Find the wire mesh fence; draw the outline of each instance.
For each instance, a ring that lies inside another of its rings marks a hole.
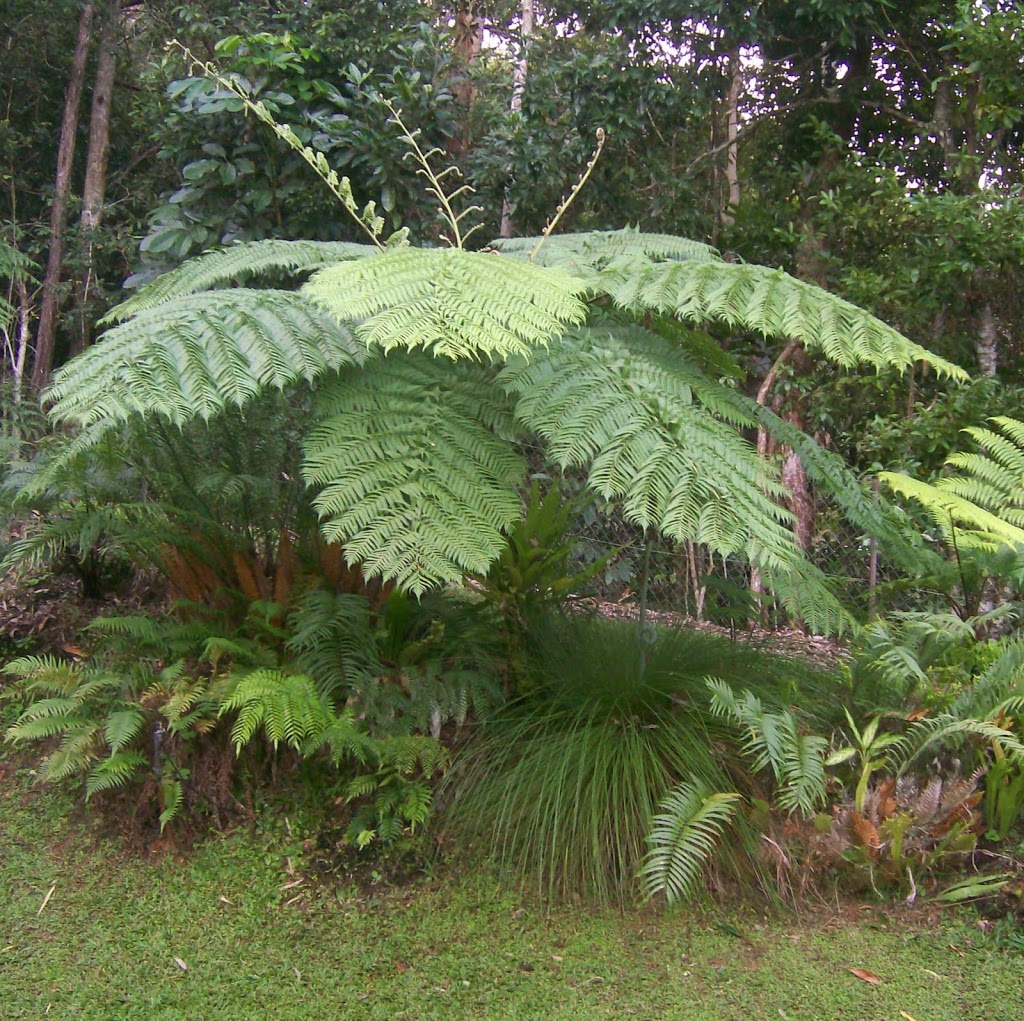
[[[701,543],[675,543],[625,520],[615,509],[596,503],[585,508],[571,527],[575,561],[583,567],[603,556],[610,557],[604,569],[592,582],[597,598],[637,609],[642,604],[653,610],[674,612],[702,621],[735,628],[754,621],[776,628],[793,624],[784,609],[768,597],[752,592],[750,567],[741,556],[719,556]],[[816,501],[815,527],[807,557],[830,579],[846,605],[859,617],[888,611],[933,608],[934,599],[913,586],[887,558],[876,542],[845,519],[836,506],[819,497]]]

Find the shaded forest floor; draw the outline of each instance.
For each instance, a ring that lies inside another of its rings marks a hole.
[[[1022,957],[1000,950],[963,916],[852,905],[768,918],[756,913],[694,908],[684,912],[601,912],[567,907],[549,910],[498,885],[486,871],[458,872],[449,867],[400,889],[357,890],[314,885],[295,868],[302,842],[282,826],[210,838],[185,855],[171,849],[145,858],[129,856],[59,794],[34,791],[28,770],[0,760],[0,1018],[163,1019],[420,1019],[720,1019],[1008,1021],[1021,1018],[1024,977]]]

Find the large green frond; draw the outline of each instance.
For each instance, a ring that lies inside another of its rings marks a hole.
[[[170,299],[109,330],[101,341],[61,369],[48,393],[55,419],[84,425],[128,419],[133,414],[159,414],[179,425],[199,416],[208,418],[230,405],[242,406],[268,387],[282,388],[301,379],[312,380],[326,371],[364,360],[365,351],[347,327],[340,325],[296,292],[237,288]]]
[[[531,259],[531,254],[542,240],[536,237],[493,240],[491,247],[505,255],[517,259],[530,259],[537,265],[560,268],[575,275],[586,275],[611,263],[626,262],[634,258],[710,261],[718,261],[722,258],[716,249],[700,242],[672,235],[645,233],[633,228],[625,228],[620,230],[552,235],[545,240]]]
[[[723,831],[735,812],[740,795],[732,792],[712,793],[702,784],[681,783],[674,787],[659,805],[659,813],[654,816],[648,840],[650,848],[639,874],[648,898],[664,892],[670,904],[686,898],[713,854]]]
[[[337,319],[358,321],[357,333],[368,344],[388,351],[394,348],[422,349],[455,359],[526,354],[561,333],[567,325],[583,322],[587,309],[579,297],[585,283],[563,272],[458,249],[425,249],[404,248],[320,270],[302,290]]]
[[[241,284],[253,278],[269,274],[284,274],[295,277],[344,260],[366,257],[377,250],[374,246],[344,242],[292,241],[276,239],[266,239],[252,242],[242,242],[226,248],[207,252],[160,276],[110,312],[103,321],[108,322],[122,321],[168,300],[232,284]]]
[[[515,430],[512,403],[480,367],[444,364],[424,355],[403,355],[372,362],[356,376],[341,378],[318,394],[319,423],[307,438],[303,473],[307,483],[321,487],[315,502],[326,538],[343,542],[350,562],[361,561],[366,575],[382,575],[417,593],[435,584],[455,580],[467,572],[483,573],[504,547],[503,533],[520,515],[519,487],[525,475],[525,464],[508,442]]]
[[[947,537],[953,537],[954,531],[958,544],[992,550],[1004,544],[1015,546],[1024,545],[1024,529],[1011,524],[1002,517],[956,494],[940,484],[932,485],[898,473],[883,472],[879,474],[880,480],[902,496],[917,500],[924,508]]]
[[[774,473],[731,423],[744,421],[745,412],[732,401],[729,390],[711,381],[667,341],[637,328],[597,328],[575,331],[527,364],[512,364],[499,375],[499,382],[519,398],[516,411],[522,423],[545,438],[551,458],[562,467],[589,467],[589,485],[608,499],[622,499],[625,517],[643,527],[655,527],[671,538],[703,542],[724,555],[742,550],[761,563],[782,566],[800,558],[787,525],[789,514],[773,499],[786,493]]]
[[[649,259],[618,260],[587,279],[592,291],[610,296],[617,305],[635,314],[654,311],[697,322],[713,320],[772,336],[800,339],[808,350],[818,351],[834,362],[847,367],[867,364],[877,369],[909,366],[918,360],[929,363],[937,372],[955,379],[967,379],[965,371],[912,342],[868,312],[820,288],[768,267],[692,259],[657,262]]]

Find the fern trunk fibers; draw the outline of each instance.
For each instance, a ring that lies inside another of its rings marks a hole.
[[[90,47],[95,9],[94,0],[85,0],[80,17],[70,77],[66,91],[60,134],[53,200],[51,208],[49,247],[32,375],[32,387],[38,391],[46,385],[53,365],[60,282],[63,266],[65,233],[77,128],[88,53]]]
[[[95,259],[95,233],[101,222],[106,188],[110,132],[110,117],[117,63],[117,34],[121,11],[121,0],[108,0],[99,37],[97,62],[92,99],[81,220],[84,248],[83,266],[76,290],[80,321],[79,330],[72,341],[70,355],[75,355],[89,345],[91,338],[91,323],[85,308],[92,285]]]

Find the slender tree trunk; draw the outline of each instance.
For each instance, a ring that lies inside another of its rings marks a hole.
[[[509,108],[514,116],[520,114],[528,76],[528,43],[534,29],[535,14],[534,0],[521,0],[521,17],[520,21],[521,37],[521,49],[513,71],[513,87]],[[513,228],[512,211],[507,187],[501,213],[500,237],[512,237]]]
[[[999,338],[999,331],[991,300],[985,298],[982,303],[978,318],[976,350],[980,371],[987,376],[995,376],[998,368]]]
[[[70,77],[66,92],[58,149],[58,158],[50,223],[50,238],[46,270],[43,282],[41,307],[32,377],[32,387],[39,391],[46,385],[53,365],[60,282],[63,268],[64,240],[77,128],[88,53],[95,10],[94,0],[85,0],[80,17]]]
[[[720,220],[723,225],[731,225],[734,221],[734,212],[739,204],[741,196],[738,168],[738,148],[737,139],[739,128],[739,102],[743,85],[743,73],[740,60],[739,47],[729,51],[728,60],[731,75],[726,107],[726,142],[725,180],[728,193],[725,207],[721,213]]]
[[[86,309],[94,274],[94,257],[95,235],[102,218],[106,187],[109,149],[111,105],[116,74],[117,44],[122,0],[107,0],[98,43],[98,53],[91,109],[85,179],[83,189],[83,203],[80,222],[83,240],[83,265],[77,289],[80,328],[72,342],[71,354],[80,353],[91,342],[91,325]]]
[[[461,5],[455,14],[454,49],[457,77],[452,91],[461,108],[462,120],[450,143],[449,151],[452,156],[456,156],[468,147],[470,140],[471,121],[476,92],[471,76],[472,70],[480,55],[483,39],[483,20],[477,13],[473,1]]]

